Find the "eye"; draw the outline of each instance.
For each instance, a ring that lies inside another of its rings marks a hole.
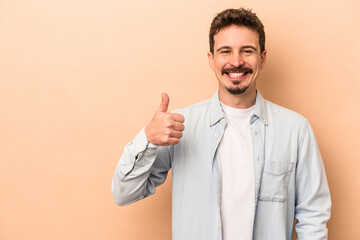
[[[247,55],[249,55],[254,53],[256,52],[252,49],[245,49],[240,52]]]
[[[223,50],[218,53],[222,54],[229,54],[230,52],[230,50]]]

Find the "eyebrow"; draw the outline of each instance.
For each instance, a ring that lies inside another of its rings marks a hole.
[[[255,51],[257,51],[257,48],[253,46],[249,45],[246,45],[242,47],[242,49],[246,48],[250,48],[254,50]]]
[[[226,49],[227,50],[232,48],[229,46],[223,46],[219,48],[216,50],[217,53],[221,51],[222,50]],[[250,48],[253,49],[255,51],[257,51],[257,48],[253,46],[249,45],[246,45],[241,48],[242,49]]]
[[[231,49],[231,47],[227,46],[223,46],[219,48],[216,50],[217,53],[221,51],[222,50],[227,49]]]

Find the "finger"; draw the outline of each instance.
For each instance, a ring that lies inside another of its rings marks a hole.
[[[184,124],[183,124],[179,122],[174,122],[173,125],[173,129],[179,131],[183,131],[185,128]]]
[[[170,137],[171,138],[181,138],[183,135],[184,134],[180,131],[173,130],[172,132],[171,130]]]
[[[167,112],[169,103],[169,97],[166,93],[162,93],[161,98],[162,96],[162,100],[160,105],[158,109],[158,112]]]
[[[176,113],[172,113],[171,115],[172,115],[174,121],[183,123],[185,120],[184,116],[180,114]]]
[[[179,143],[180,141],[180,139],[178,138],[169,138],[166,144],[169,145],[175,145]]]

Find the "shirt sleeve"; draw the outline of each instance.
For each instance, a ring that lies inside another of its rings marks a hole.
[[[316,141],[313,131],[307,121],[302,136],[302,141],[298,152],[299,156],[297,164],[296,175],[296,196],[295,217],[297,220],[295,227],[296,232],[299,240],[323,240],[327,239],[327,228],[326,224],[330,217],[331,207],[331,201],[330,194],[323,163]]]
[[[156,187],[164,182],[167,176],[167,174],[171,166],[173,146],[165,147],[167,146],[157,146],[148,142],[145,132],[145,129],[142,129],[132,142],[131,142],[125,146],[124,151],[117,165],[112,181],[112,192],[115,202],[119,205],[126,205],[144,198],[154,193]]]

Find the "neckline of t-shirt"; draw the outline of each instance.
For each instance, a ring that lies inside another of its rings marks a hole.
[[[220,102],[221,104],[221,106],[224,112],[227,116],[238,118],[245,118],[251,116],[254,111],[255,105],[254,105],[249,108],[244,109],[234,108],[224,104],[225,103]]]

